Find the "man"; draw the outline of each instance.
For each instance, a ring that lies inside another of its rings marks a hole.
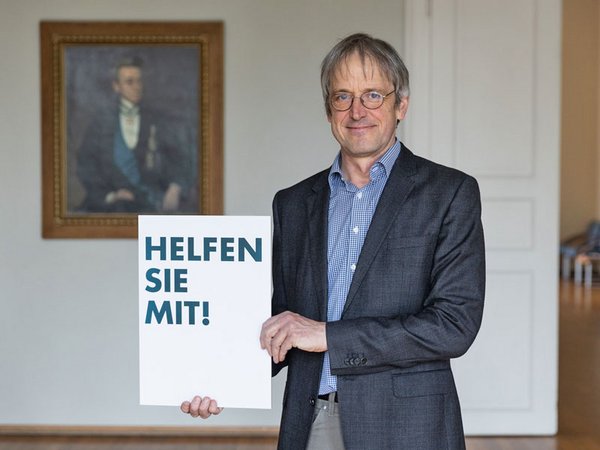
[[[164,115],[141,105],[143,90],[141,60],[134,58],[128,58],[118,62],[112,86],[118,97],[118,104],[109,111],[103,111],[93,120],[84,137],[77,159],[77,170],[78,176],[86,191],[86,196],[80,208],[84,212],[174,212],[179,209],[185,180],[185,164],[174,133],[175,127]]]
[[[477,181],[463,173],[417,157],[396,139],[396,126],[405,116],[408,105],[408,72],[391,45],[359,33],[340,41],[322,62],[322,84],[325,107],[332,132],[341,147],[332,167],[276,194],[274,201],[274,273],[273,316],[264,323],[259,341],[272,357],[276,373],[287,364],[288,370],[279,440],[279,449],[355,449],[456,450],[465,448],[460,409],[449,360],[467,351],[479,330],[484,298],[484,249]],[[181,405],[182,411],[204,417],[221,412],[214,399],[197,397]]]

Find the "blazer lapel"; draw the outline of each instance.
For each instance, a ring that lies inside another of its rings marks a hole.
[[[327,262],[328,219],[329,197],[329,188],[327,182],[329,171],[325,171],[323,176],[319,178],[313,187],[313,192],[307,199],[307,207],[309,230],[309,253],[317,297],[319,304],[319,320],[326,321],[327,315],[328,287],[328,280],[327,275],[328,271]]]
[[[414,186],[414,181],[412,177],[416,172],[416,162],[413,153],[402,145],[401,152],[393,167],[379,201],[364,242],[346,301],[343,312],[345,312],[353,301],[356,294],[374,258],[388,233],[389,229],[399,213],[402,205]]]

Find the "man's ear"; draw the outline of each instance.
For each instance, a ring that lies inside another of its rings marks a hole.
[[[408,96],[404,96],[403,98],[402,96],[400,103],[396,109],[396,112],[397,124],[404,119],[405,116],[408,108],[409,102],[409,98]]]
[[[120,89],[118,83],[115,81],[113,81],[112,84],[113,91],[116,93],[120,93]]]
[[[325,108],[326,116],[328,122],[331,123],[332,119],[332,113],[331,109]]]

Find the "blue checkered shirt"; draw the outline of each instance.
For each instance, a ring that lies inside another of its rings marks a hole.
[[[400,152],[400,141],[396,142],[370,169],[370,182],[360,189],[345,179],[341,171],[340,154],[336,157],[329,173],[330,199],[328,218],[328,296],[327,321],[335,321],[340,320],[362,247],[379,199],[387,181],[390,172]],[[329,353],[325,352],[319,391],[319,396],[337,390],[337,377],[331,374]]]

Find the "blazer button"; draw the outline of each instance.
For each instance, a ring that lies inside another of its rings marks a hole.
[[[311,406],[315,406],[316,402],[314,398],[310,398],[310,404]]]

